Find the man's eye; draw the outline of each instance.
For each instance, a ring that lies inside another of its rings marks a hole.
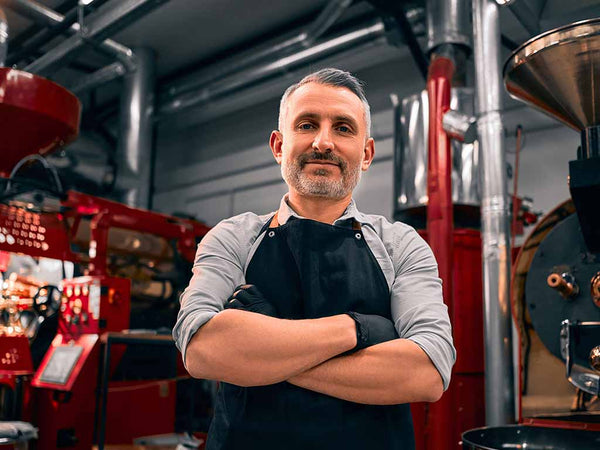
[[[342,125],[337,127],[338,131],[345,133],[351,132],[351,130],[348,126]]]
[[[309,123],[304,123],[299,125],[299,129],[305,130],[309,130],[313,128],[313,125]]]

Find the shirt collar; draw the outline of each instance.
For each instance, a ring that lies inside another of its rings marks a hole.
[[[355,219],[362,225],[369,224],[372,228],[374,227],[373,222],[369,217],[358,210],[355,200],[351,198],[351,201],[344,212],[334,223],[334,225],[339,225],[351,219]],[[286,224],[290,217],[300,218],[304,218],[295,212],[288,203],[288,194],[286,193],[281,200],[278,212],[278,223],[281,225]]]

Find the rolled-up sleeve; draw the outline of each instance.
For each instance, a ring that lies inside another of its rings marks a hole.
[[[452,368],[456,359],[456,351],[453,345],[452,332],[447,306],[443,303],[442,285],[434,255],[430,248],[414,229],[403,225],[395,230],[393,259],[395,270],[395,276],[391,290],[392,317],[400,337],[412,340],[423,349],[439,372],[443,381],[446,390],[450,382]]]
[[[173,338],[185,361],[186,350],[189,342],[198,329],[223,309],[224,303],[237,286],[244,283],[244,268],[249,246],[248,242],[258,221],[256,215],[250,214],[245,214],[221,222],[209,231],[199,244],[197,250],[190,283],[180,297],[180,308],[177,320],[173,330]]]

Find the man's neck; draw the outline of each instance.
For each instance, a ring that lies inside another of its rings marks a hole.
[[[331,199],[320,197],[307,197],[294,192],[289,192],[287,204],[298,214],[303,217],[325,223],[331,224],[342,215],[350,203],[352,197],[351,194],[341,199]]]

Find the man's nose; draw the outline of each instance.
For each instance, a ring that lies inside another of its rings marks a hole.
[[[314,149],[323,152],[329,152],[333,151],[335,145],[334,143],[332,131],[324,127],[319,130],[315,137],[312,145]]]

